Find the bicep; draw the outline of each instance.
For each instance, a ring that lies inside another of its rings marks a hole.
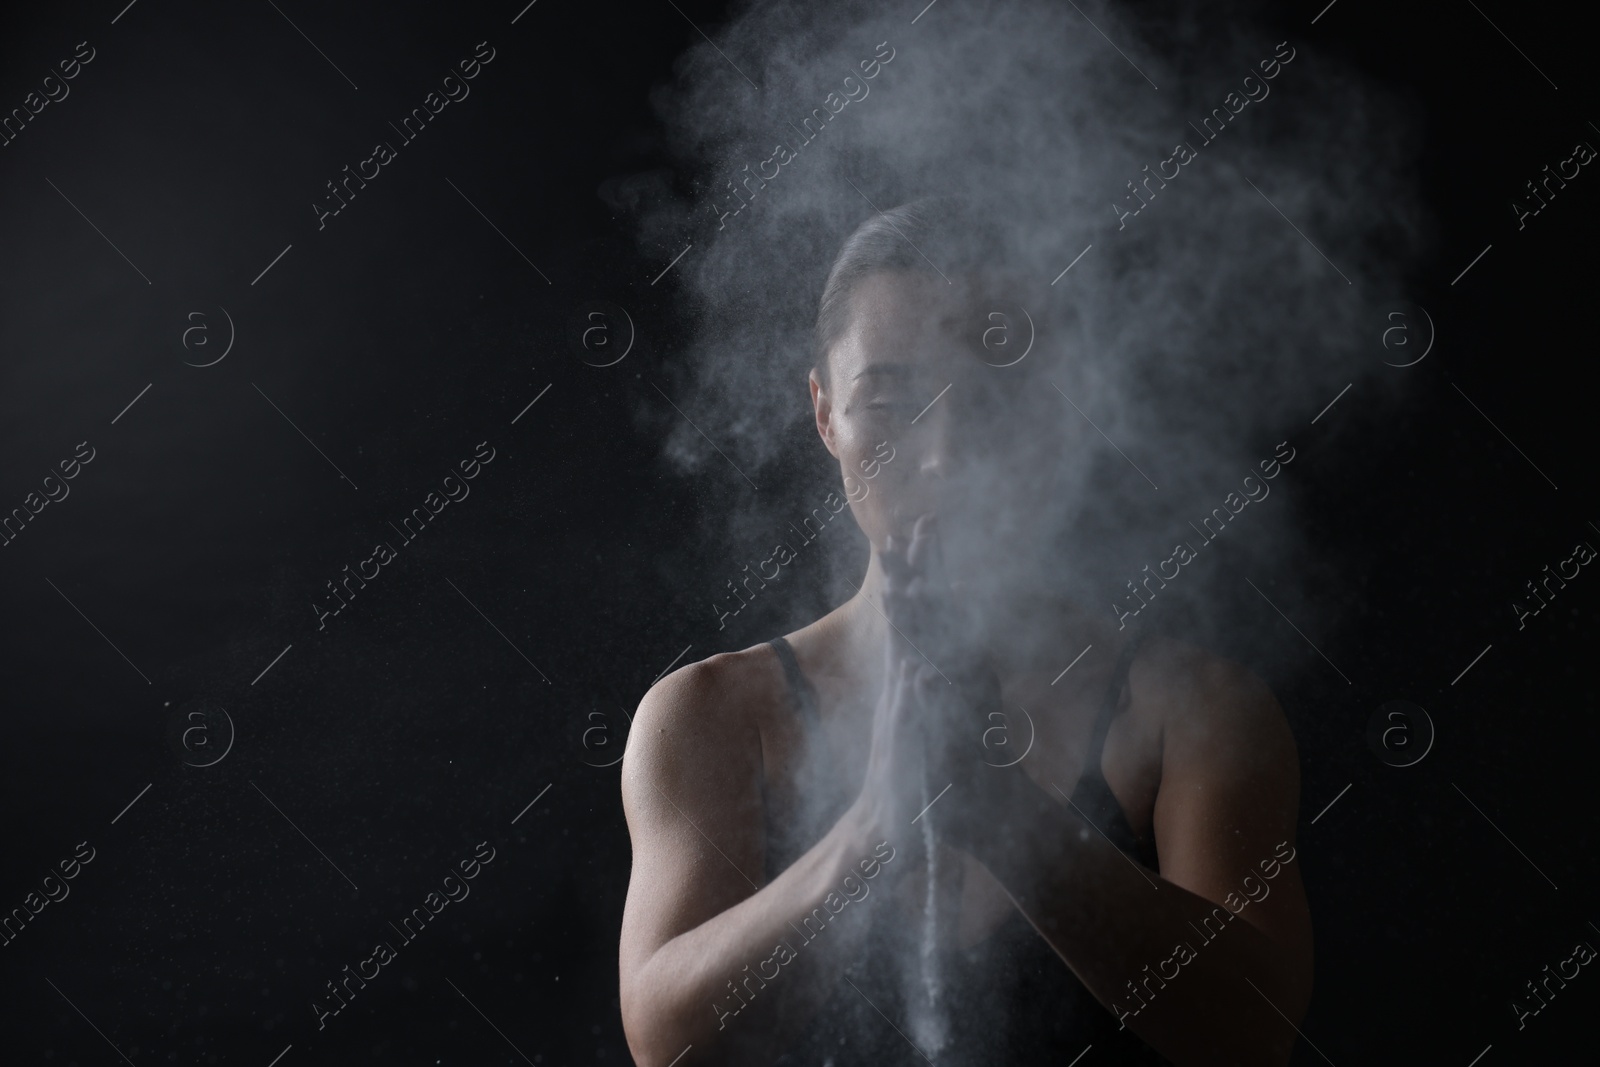
[[[1172,707],[1164,730],[1161,784],[1153,818],[1162,876],[1250,921],[1289,953],[1301,968],[1310,968],[1311,922],[1293,846],[1299,799],[1299,768],[1296,747],[1283,712],[1265,684],[1239,666],[1213,661],[1195,672],[1199,682],[1171,695]]]
[[[748,717],[735,714],[716,683],[714,667],[697,663],[660,682],[640,703],[622,765],[622,798],[633,850],[633,862],[624,913],[619,962],[624,982],[662,945],[749,897],[761,883],[764,858],[759,738]]]

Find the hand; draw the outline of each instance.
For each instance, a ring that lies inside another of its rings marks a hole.
[[[898,873],[921,868],[927,859],[922,837],[911,823],[924,806],[925,754],[920,731],[920,718],[912,691],[913,664],[906,658],[895,659],[891,649],[885,666],[884,681],[874,713],[866,772],[861,790],[848,815],[864,841],[875,843],[888,840],[906,859],[895,865]]]
[[[966,602],[956,596],[946,575],[936,518],[923,514],[915,522],[908,542],[891,535],[878,555],[883,572],[883,611],[891,626],[887,638],[892,657],[911,658],[916,665],[931,666],[937,676],[948,684],[959,676],[982,674],[986,666],[980,649],[974,648],[971,637],[977,625]]]
[[[948,784],[951,789],[930,812],[938,838],[986,863],[996,845],[1010,846],[1014,832],[1038,812],[1041,794],[1048,809],[1054,806],[1017,762],[1007,765],[994,762],[993,751],[984,743],[984,735],[993,728],[1003,707],[998,677],[986,666],[978,665],[948,681],[926,663],[912,671],[912,702],[923,722],[930,799]]]
[[[980,650],[972,647],[970,614],[945,581],[934,519],[925,515],[916,522],[909,547],[903,548],[892,537],[879,556],[885,572],[884,611],[891,625],[887,643],[891,666],[898,662],[908,689],[900,698],[921,738],[926,787],[924,805],[950,786],[939,807],[928,813],[939,836],[956,847],[972,852],[971,843],[1018,809],[1019,792],[1030,785],[1020,767],[995,767],[986,757],[984,738],[1002,707],[1000,682]]]
[[[884,604],[892,626],[884,647],[883,683],[874,713],[867,769],[862,788],[851,813],[863,833],[875,841],[886,840],[906,851],[910,862],[901,865],[901,871],[916,867],[925,859],[921,829],[912,823],[950,779],[942,777],[935,785],[929,768],[927,740],[932,722],[915,682],[919,668],[927,664],[917,647],[924,642],[942,649],[947,642],[936,633],[951,613],[933,609],[926,601],[937,595],[932,584],[924,575],[935,547],[930,522],[919,520],[908,551],[892,537],[881,556],[885,571]]]

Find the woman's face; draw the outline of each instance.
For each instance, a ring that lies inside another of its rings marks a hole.
[[[952,580],[977,577],[971,567],[994,560],[998,551],[1038,543],[1039,520],[1048,510],[1040,502],[1061,447],[1061,402],[1044,372],[1046,361],[1039,353],[1006,367],[1027,345],[1031,328],[1014,304],[974,283],[911,272],[880,272],[863,279],[853,292],[850,323],[830,353],[828,385],[813,371],[811,387],[819,434],[839,465],[854,517],[877,549],[889,534],[907,538],[917,515],[935,514]]]

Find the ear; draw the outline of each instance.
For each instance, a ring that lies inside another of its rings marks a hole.
[[[819,435],[830,454],[837,460],[838,454],[835,444],[832,420],[832,407],[831,398],[827,389],[823,384],[816,368],[811,368],[808,377],[810,392],[815,414],[815,421]]]

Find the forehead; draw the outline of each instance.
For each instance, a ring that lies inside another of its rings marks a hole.
[[[831,370],[839,383],[848,383],[872,366],[893,363],[933,369],[936,363],[961,360],[980,331],[981,309],[970,285],[959,279],[953,282],[917,271],[874,272],[856,285],[851,297],[849,324],[830,353]]]

